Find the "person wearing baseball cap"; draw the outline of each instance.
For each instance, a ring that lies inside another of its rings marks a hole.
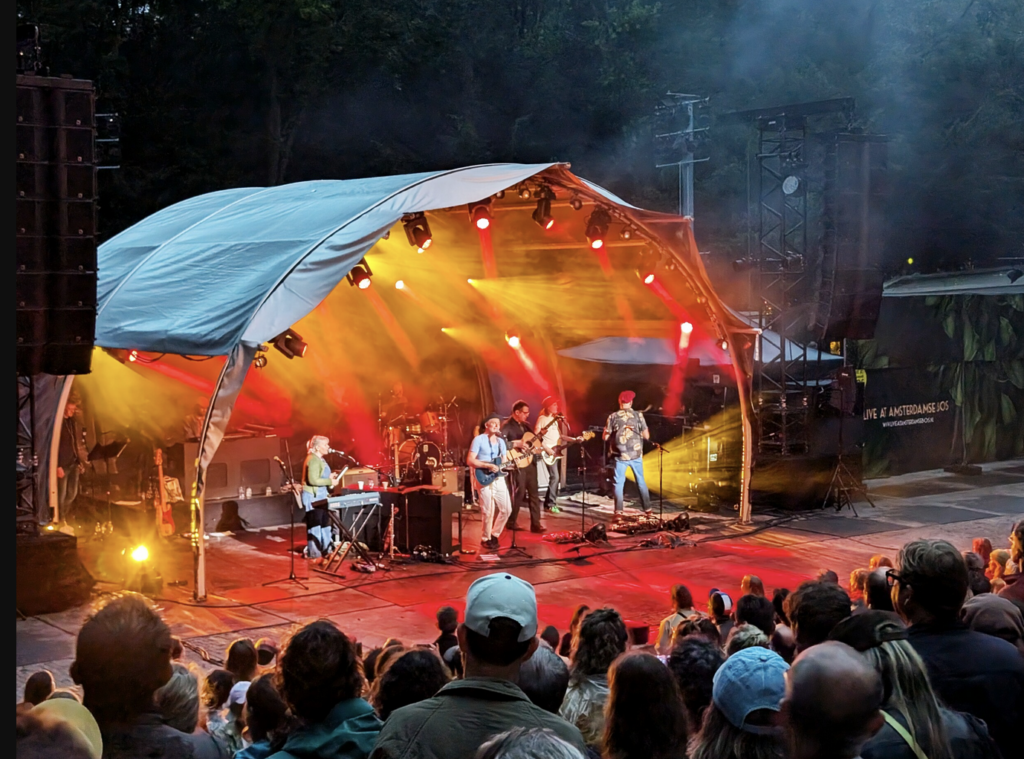
[[[502,467],[508,456],[507,444],[500,431],[502,420],[499,414],[492,413],[484,419],[482,433],[473,438],[467,457],[467,466],[473,471],[480,470],[484,472],[497,474],[494,480],[483,486],[476,475],[472,480],[478,494],[481,511],[481,548],[495,550],[499,545],[499,538],[511,513],[511,500]]]
[[[632,470],[639,490],[644,510],[649,511],[651,507],[649,491],[645,481],[642,458],[643,454],[643,440],[650,440],[650,432],[642,413],[633,409],[632,405],[636,395],[632,390],[621,391],[618,398],[619,410],[608,417],[603,435],[605,442],[610,440],[614,462],[615,512],[622,512],[624,507],[624,488],[627,468]]]
[[[707,708],[700,731],[689,754],[690,759],[716,759],[722,756],[784,756],[785,742],[783,733],[777,726],[781,704],[785,695],[786,683],[785,676],[789,667],[779,655],[759,646],[741,650],[728,657],[715,673],[712,683],[712,703]],[[739,743],[744,747],[738,751]]]
[[[560,511],[557,505],[557,500],[560,483],[560,471],[556,448],[562,440],[562,418],[558,399],[554,396],[548,395],[541,401],[541,410],[536,421],[534,432],[541,438],[541,444],[545,457],[540,464],[547,468],[548,476],[548,482],[543,505],[548,512],[556,514]]]
[[[493,735],[515,728],[547,728],[585,754],[583,738],[578,729],[559,717],[533,704],[517,684],[521,665],[531,657],[538,647],[537,632],[538,624],[536,596],[530,584],[510,574],[502,572],[478,578],[468,589],[463,623],[457,629],[466,677],[447,684],[432,698],[398,709],[390,715],[377,740],[370,759],[472,759],[481,745]]]

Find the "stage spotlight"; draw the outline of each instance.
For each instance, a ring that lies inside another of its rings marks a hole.
[[[504,198],[505,194],[505,190],[499,190],[499,191],[495,193],[493,197],[496,199],[500,199]]]
[[[909,265],[913,265],[914,261],[915,260],[911,257],[909,257],[906,262]]]
[[[520,188],[518,194],[521,199],[528,199],[531,197],[531,193],[527,185],[523,184]]]
[[[395,283],[395,287],[397,290],[401,290],[405,288],[405,284],[403,280],[397,280]]]
[[[138,350],[131,350],[128,354],[128,362],[134,362],[138,361],[139,355]]]
[[[409,244],[417,248],[419,253],[421,253],[428,249],[432,243],[432,236],[429,225],[423,213],[417,213],[415,214],[410,214],[403,218],[403,223]]]
[[[544,230],[550,230],[554,225],[554,220],[551,214],[551,199],[545,195],[539,199],[535,210],[532,215],[533,220]]]
[[[133,548],[130,555],[133,560],[137,562],[145,562],[149,557],[149,552],[146,546],[140,545],[134,548]]]
[[[289,359],[297,357],[303,358],[307,350],[308,346],[297,333],[290,329],[275,338],[273,342],[274,347],[277,349]]]
[[[490,210],[490,198],[485,200],[469,203],[467,207],[472,222],[478,229],[483,230],[489,228],[493,219]]]
[[[346,278],[350,285],[356,287],[361,290],[365,290],[371,286],[373,273],[365,259],[363,259],[352,268],[346,276]]]
[[[644,272],[637,270],[637,275],[645,285],[649,285],[653,284],[656,278],[654,272],[650,271]]]
[[[624,240],[628,240],[632,239],[633,235],[633,229],[627,226],[622,229],[620,233],[620,237]]]
[[[255,356],[253,361],[255,368],[260,369],[265,368],[268,362],[267,356],[263,353],[258,352]]]
[[[468,278],[467,281],[467,282],[469,285],[473,285],[474,284],[474,280],[472,278]]]
[[[510,333],[506,333],[505,338],[509,346],[514,349],[518,349],[521,345],[521,341],[518,335],[513,332],[508,332]]]
[[[728,351],[729,347],[729,345],[728,340],[724,339],[720,341],[719,346],[722,351]]]
[[[689,322],[683,322],[681,325],[681,331],[686,334],[692,333],[693,329],[693,325]]]
[[[596,250],[601,248],[605,245],[605,240],[610,222],[610,217],[608,213],[605,209],[598,207],[592,213],[587,222],[586,235],[591,248]]]
[[[570,201],[570,205],[574,210],[578,211],[582,209],[583,205],[583,201],[578,197],[573,197]]]

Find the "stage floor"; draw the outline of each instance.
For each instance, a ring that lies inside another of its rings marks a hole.
[[[151,548],[165,583],[155,600],[173,630],[186,644],[186,658],[207,669],[213,666],[201,654],[220,660],[228,643],[238,636],[284,638],[297,626],[317,618],[329,618],[369,648],[393,637],[411,645],[435,639],[434,611],[446,603],[462,610],[465,591],[476,578],[495,571],[510,571],[536,587],[541,623],[565,630],[575,605],[612,606],[632,623],[655,627],[669,612],[669,588],[679,582],[687,585],[700,605],[716,587],[738,597],[740,580],[746,573],[759,575],[768,591],[780,587],[792,589],[824,568],[834,569],[844,581],[874,553],[893,554],[905,541],[919,537],[944,538],[967,550],[973,537],[984,536],[1002,546],[1015,519],[1024,517],[1024,463],[1017,461],[986,466],[983,476],[968,478],[933,471],[874,481],[869,486],[876,508],[858,502],[859,517],[850,512],[756,512],[753,527],[739,528],[732,513],[691,515],[694,530],[678,535],[685,543],[678,547],[641,547],[641,541],[652,536],[612,537],[608,544],[580,547],[550,543],[528,532],[518,532],[518,543],[530,556],[509,555],[510,532],[504,535],[497,562],[479,555],[479,515],[464,512],[465,545],[478,553],[458,555],[450,564],[407,562],[368,575],[351,570],[348,560],[340,577],[314,573],[300,557],[294,564],[302,585],[289,581],[288,526],[209,537],[207,555],[207,601],[192,602],[192,559],[187,540],[174,536]],[[92,605],[17,621],[16,686],[19,701],[26,677],[40,668],[50,669],[60,686],[69,687],[68,667],[73,657],[75,634]],[[121,589],[121,551],[132,538],[116,533],[103,541],[79,540],[81,561],[97,580],[96,599]],[[548,531],[580,530],[580,516],[568,512],[546,518]],[[302,543],[304,528],[296,527],[295,542]],[[588,510],[588,527],[599,515]]]

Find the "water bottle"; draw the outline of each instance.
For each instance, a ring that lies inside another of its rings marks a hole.
[[[251,499],[252,497],[252,491],[251,487],[247,487],[245,491],[245,498],[247,499]]]
[[[270,496],[272,495],[272,489],[270,485],[269,484],[266,488],[265,495],[269,497]]]
[[[245,491],[243,487],[239,485],[238,492],[238,498],[241,500],[245,498]]]

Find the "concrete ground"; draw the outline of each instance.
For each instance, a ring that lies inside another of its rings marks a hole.
[[[370,648],[393,636],[407,643],[430,642],[437,636],[433,615],[441,604],[462,609],[465,591],[475,578],[500,569],[510,571],[535,584],[542,623],[565,629],[576,604],[615,606],[629,622],[655,626],[669,611],[668,591],[673,584],[686,583],[700,604],[714,587],[738,597],[740,579],[747,573],[760,575],[767,589],[795,587],[824,568],[834,569],[844,579],[876,552],[893,556],[904,542],[918,538],[942,538],[966,550],[974,537],[988,537],[997,548],[1005,545],[1014,520],[1024,517],[1024,461],[986,465],[982,476],[968,477],[933,471],[869,482],[872,506],[862,501],[852,510],[802,512],[756,511],[753,526],[736,526],[733,514],[692,514],[693,528],[678,547],[643,547],[645,536],[613,537],[608,545],[556,544],[525,531],[516,537],[529,556],[507,555],[508,533],[503,538],[500,559],[493,561],[476,553],[458,555],[448,564],[409,562],[366,575],[352,570],[348,560],[340,575],[319,575],[300,558],[294,563],[302,584],[285,581],[289,573],[287,526],[234,535],[211,535],[208,545],[208,599],[202,604],[191,600],[191,554],[187,541],[174,537],[153,548],[154,561],[164,577],[164,589],[153,598],[173,631],[186,645],[186,658],[206,670],[218,665],[229,642],[238,636],[284,638],[298,626],[317,618],[329,618]],[[67,672],[74,655],[75,634],[92,607],[122,589],[122,549],[132,544],[131,536],[117,535],[98,541],[80,540],[79,556],[97,581],[92,603],[58,613],[16,620],[16,698],[20,701],[27,676],[40,669],[50,669],[61,688],[72,686]],[[579,511],[567,502],[563,514],[546,519],[550,531],[579,530]],[[479,548],[479,521],[474,513],[464,515],[467,548]],[[587,511],[587,525],[602,520],[603,507]]]

